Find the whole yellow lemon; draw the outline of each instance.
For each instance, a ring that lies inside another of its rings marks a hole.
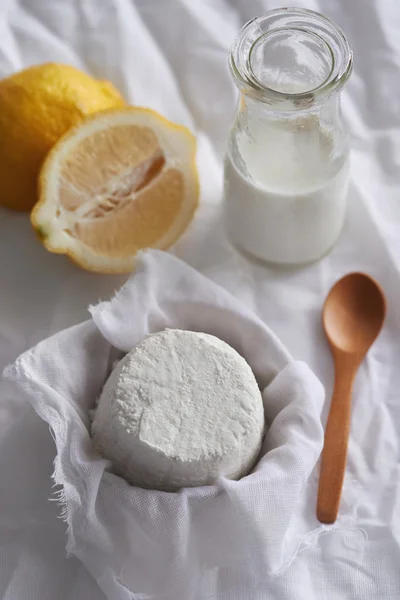
[[[110,108],[124,106],[126,102],[110,82],[96,80],[87,74],[69,65],[50,63],[31,67],[0,81],[0,204],[16,211],[29,211],[37,201],[37,179],[43,160],[56,141],[72,126],[81,121],[85,115]]]

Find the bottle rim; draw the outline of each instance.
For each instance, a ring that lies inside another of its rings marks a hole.
[[[299,110],[322,103],[329,97],[341,90],[351,75],[353,64],[353,54],[346,37],[342,30],[334,21],[313,10],[297,8],[279,8],[268,12],[247,22],[240,30],[231,47],[229,57],[229,64],[231,72],[237,86],[241,92],[263,102],[284,110]],[[327,49],[331,62],[330,69],[323,81],[313,88],[300,92],[279,91],[261,81],[256,75],[252,66],[252,57],[258,44],[269,37],[285,31],[298,31],[318,39]]]

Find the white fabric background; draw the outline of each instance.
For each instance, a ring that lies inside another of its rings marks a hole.
[[[345,533],[331,533],[311,540],[283,576],[274,579],[254,599],[281,598],[305,600],[398,599],[400,595],[400,370],[400,142],[400,9],[397,0],[311,0],[292,4],[320,10],[338,22],[346,32],[355,54],[355,71],[343,97],[343,111],[353,138],[352,181],[346,227],[335,250],[319,264],[296,271],[279,271],[251,265],[231,249],[222,237],[219,216],[221,185],[221,156],[235,101],[235,91],[226,66],[227,49],[240,24],[267,9],[282,6],[283,2],[254,0],[32,0],[0,0],[0,77],[33,63],[52,60],[72,63],[98,76],[112,80],[132,102],[153,107],[170,118],[195,128],[199,141],[199,165],[202,182],[202,208],[192,228],[177,245],[177,254],[236,295],[272,327],[295,358],[305,360],[325,384],[328,397],[332,388],[332,364],[320,323],[320,308],[328,289],[337,278],[351,270],[364,270],[377,277],[387,293],[389,309],[386,326],[361,369],[355,386],[353,419],[343,503],[354,510],[357,526]],[[65,529],[56,504],[49,502],[54,445],[48,430],[27,404],[16,401],[3,381],[0,390],[0,596],[1,600],[103,599],[102,594],[76,558],[65,559]],[[98,276],[81,271],[66,259],[46,253],[35,239],[26,216],[0,211],[0,368],[45,336],[87,318],[87,305],[110,296],[124,278]],[[224,578],[222,569],[199,592],[199,598],[218,598],[218,581]],[[232,592],[234,600],[241,600],[240,587]]]

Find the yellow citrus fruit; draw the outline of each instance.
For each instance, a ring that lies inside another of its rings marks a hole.
[[[0,81],[0,204],[14,210],[23,211],[31,210],[37,200],[37,178],[43,160],[56,141],[72,126],[78,123],[86,115],[102,110],[125,105],[124,100],[116,89],[108,82],[95,80],[85,73],[71,66],[59,64],[43,64],[26,69]]]
[[[188,129],[170,122],[152,110],[136,107],[127,107],[122,109],[108,110],[91,116],[65,134],[56,144],[45,161],[39,179],[39,201],[32,211],[31,221],[46,248],[51,252],[67,254],[77,263],[88,270],[104,273],[124,273],[133,270],[135,256],[138,250],[150,247],[164,249],[170,246],[183,232],[191,220],[198,204],[199,188],[195,161],[196,141]]]

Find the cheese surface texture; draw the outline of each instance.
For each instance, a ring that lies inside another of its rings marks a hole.
[[[122,476],[129,482],[140,487],[172,491],[182,488],[213,484],[220,475],[235,480],[248,473],[253,466],[260,451],[264,430],[264,412],[261,394],[250,366],[232,347],[212,335],[181,330],[167,329],[147,337],[121,360],[111,374],[104,387],[92,422],[92,435],[95,447],[105,457],[111,460],[114,472]]]

